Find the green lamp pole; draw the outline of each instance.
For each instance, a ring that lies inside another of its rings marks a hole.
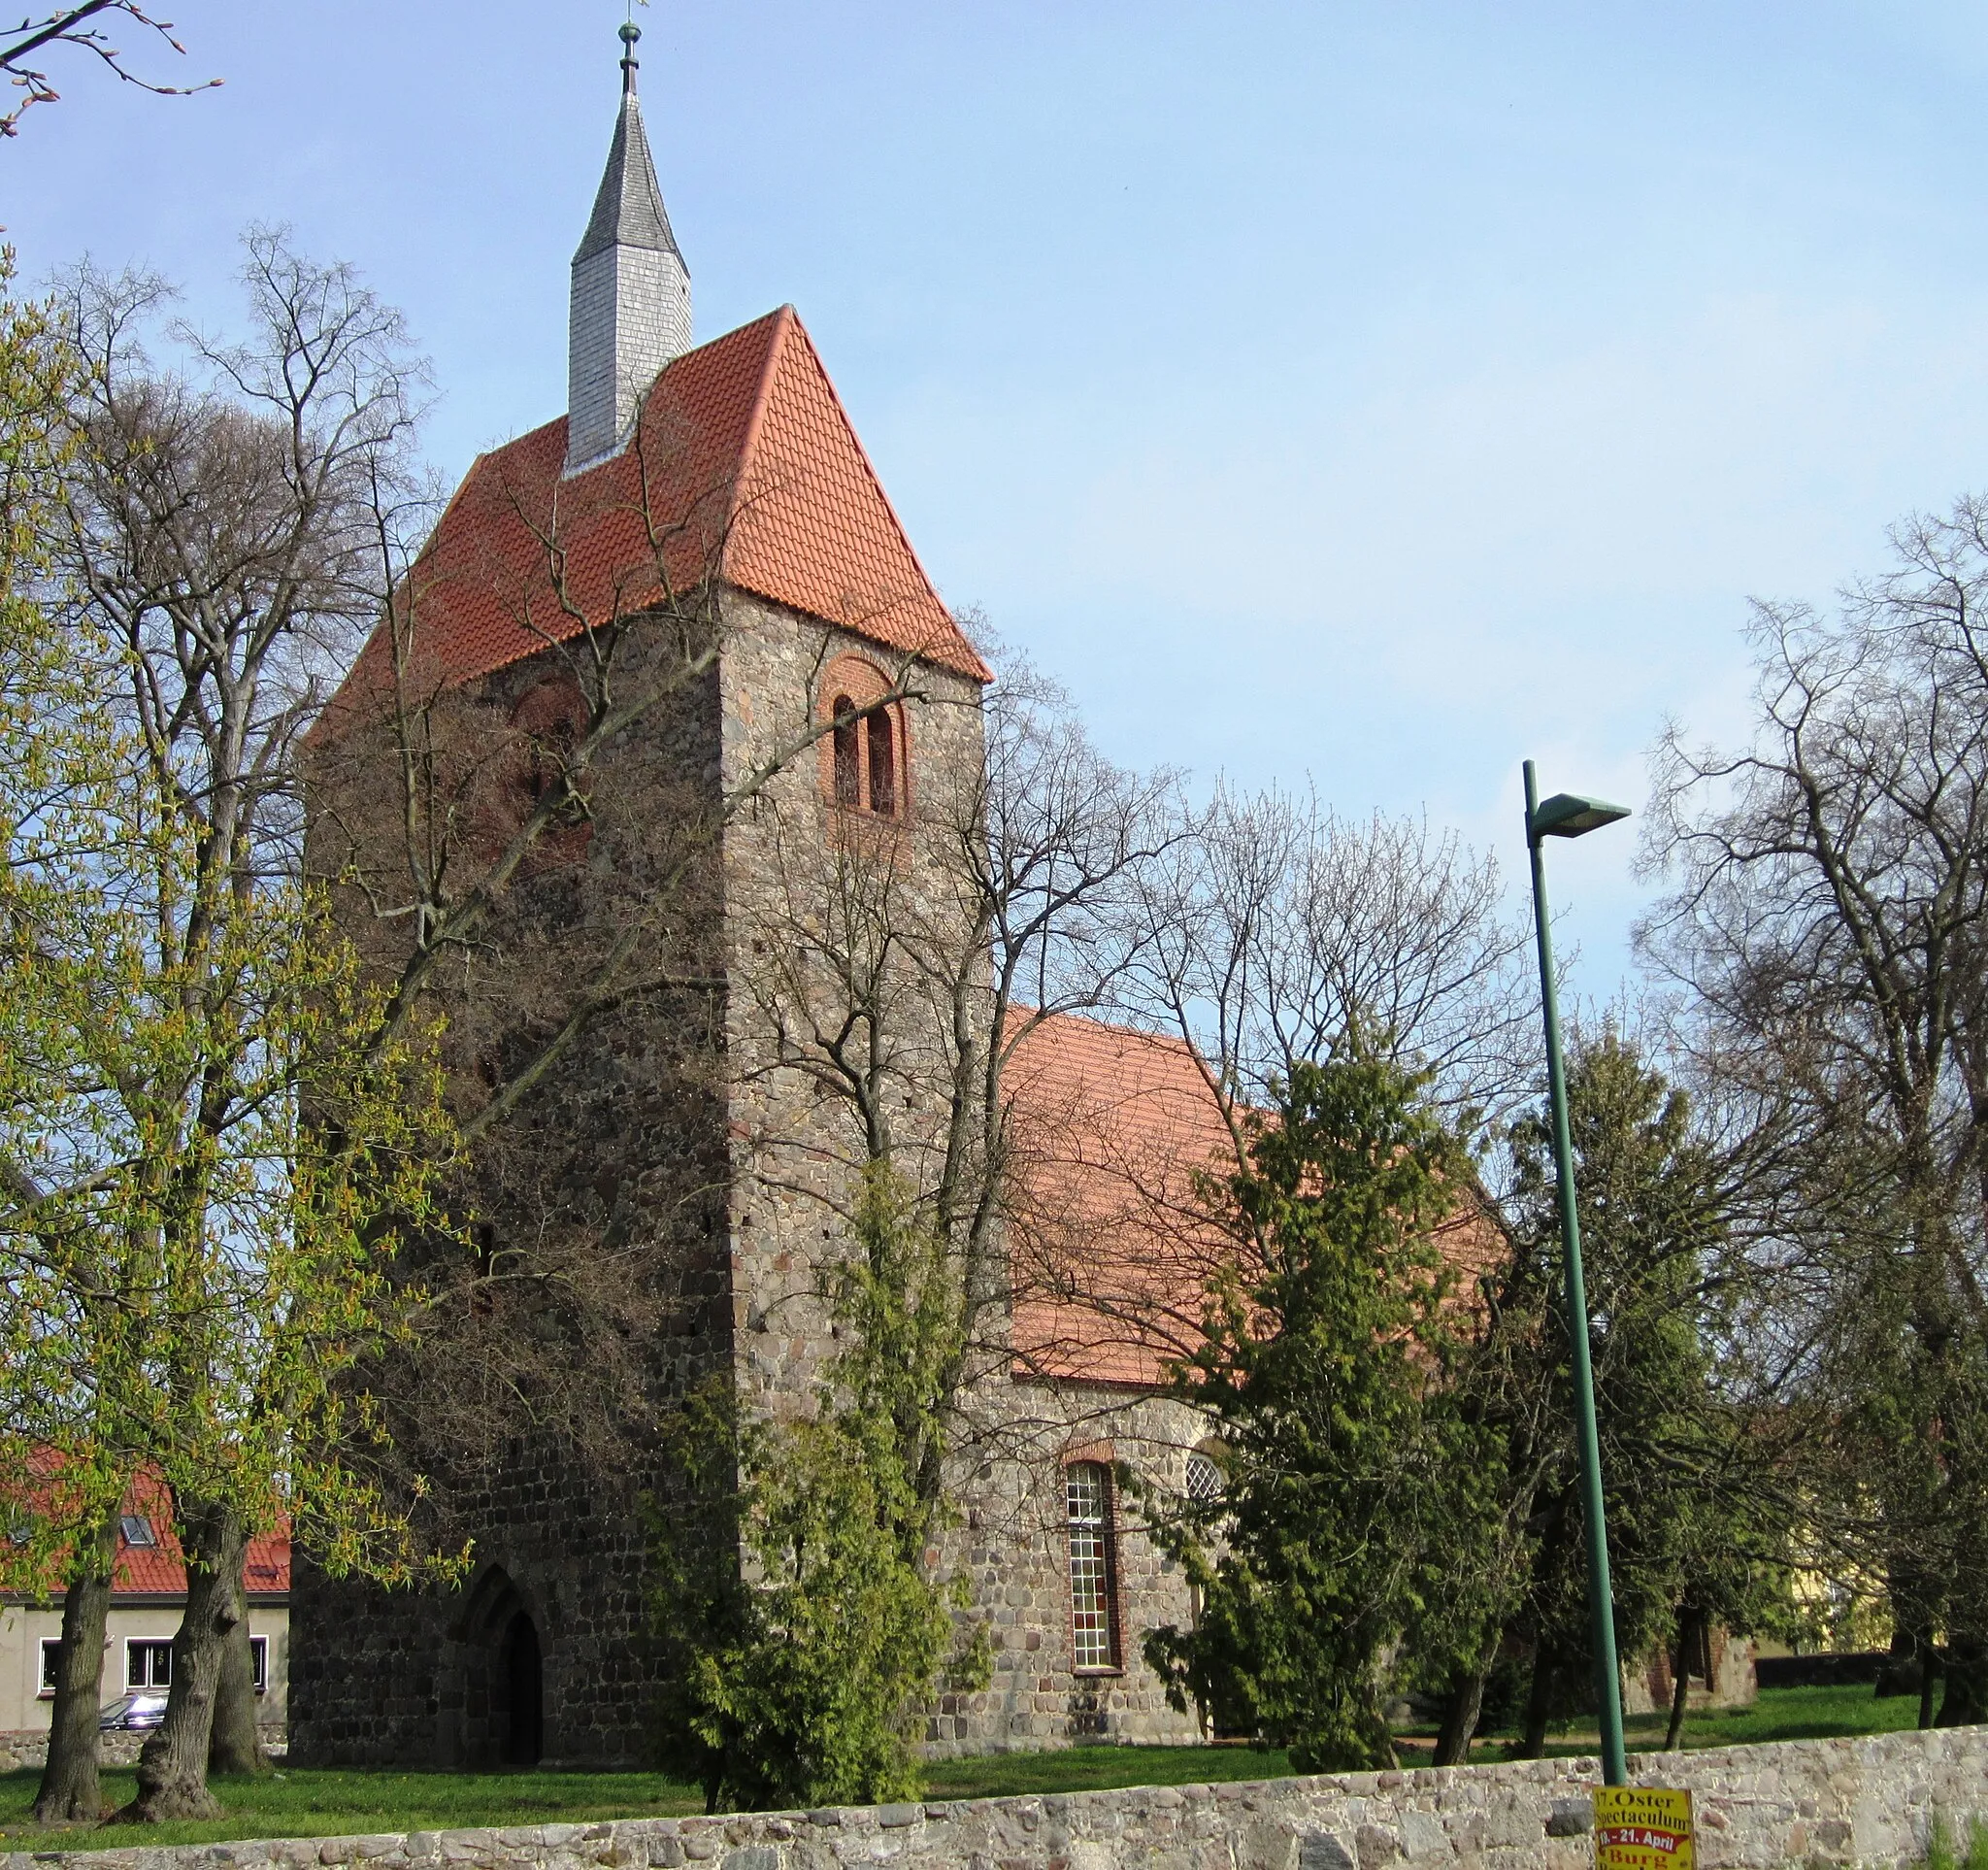
[[[1535,764],[1524,761],[1526,820],[1542,997],[1559,1208],[1565,1261],[1567,1320],[1572,1352],[1592,1629],[1604,1776],[1609,1787],[1628,1784],[1591,1357],[1590,1325],[1584,1286],[1565,1075],[1559,1028],[1550,926],[1541,841],[1547,836],[1575,837],[1629,816],[1627,808],[1567,793],[1538,801]]]

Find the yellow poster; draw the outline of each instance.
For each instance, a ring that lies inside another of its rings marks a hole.
[[[1598,1787],[1594,1793],[1596,1870],[1695,1870],[1695,1848],[1690,1791],[1642,1787]]]

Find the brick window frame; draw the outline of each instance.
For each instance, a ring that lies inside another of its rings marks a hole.
[[[562,769],[566,755],[583,738],[590,722],[588,703],[578,684],[564,672],[546,673],[519,692],[510,709],[509,724],[515,738],[509,776],[513,828],[530,815]],[[520,868],[525,877],[579,861],[590,848],[593,832],[592,819],[582,816],[570,822],[548,825]]]
[[[909,817],[911,803],[911,751],[905,711],[899,701],[876,708],[893,685],[874,662],[857,654],[836,656],[824,672],[817,687],[816,719],[825,731],[818,741],[821,796],[841,820],[861,822],[899,823]]]
[[[1073,1674],[1085,1680],[1125,1674],[1114,1457],[1110,1443],[1072,1448],[1062,1454],[1058,1472],[1060,1504],[1063,1518],[1064,1573]],[[1095,1519],[1079,1519],[1075,1511],[1079,1469],[1095,1482],[1098,1509]],[[1088,1551],[1082,1535],[1090,1531],[1096,1548]],[[1101,1644],[1095,1619],[1104,1619]]]

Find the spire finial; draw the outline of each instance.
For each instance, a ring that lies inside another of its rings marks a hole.
[[[639,63],[635,55],[635,47],[641,36],[641,30],[630,18],[618,30],[618,35],[624,44],[624,52],[620,62],[624,93],[633,93],[636,88],[636,73]]]

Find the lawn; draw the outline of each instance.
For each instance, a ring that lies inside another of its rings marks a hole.
[[[1918,1695],[1875,1698],[1870,1686],[1854,1686],[1764,1689],[1751,1707],[1689,1713],[1682,1739],[1688,1750],[1761,1742],[1891,1732],[1916,1726]],[[1562,1723],[1550,1730],[1547,1753],[1556,1757],[1598,1751],[1600,1735],[1591,1719]],[[1667,1713],[1626,1718],[1625,1738],[1630,1753],[1660,1750],[1668,1727]],[[1473,1753],[1474,1761],[1508,1757],[1516,1730],[1481,1736]]]
[[[31,1770],[0,1776],[0,1834],[9,1850],[46,1848],[52,1842],[80,1849],[83,1839],[100,1848],[263,1837],[346,1835],[579,1821],[607,1818],[679,1816],[703,1810],[701,1793],[657,1774],[537,1772],[464,1774],[381,1770],[282,1770],[258,1779],[215,1777],[211,1787],[229,1815],[221,1820],[55,1832],[33,1828],[28,1815],[40,1776]],[[134,1794],[136,1774],[128,1768],[103,1774],[105,1796],[120,1805]]]
[[[215,1789],[229,1815],[221,1820],[123,1830],[49,1832],[30,1827],[27,1814],[39,1778],[33,1771],[0,1776],[0,1836],[8,1849],[208,1842],[241,1838],[355,1834],[682,1815],[703,1809],[695,1789],[655,1774],[532,1772],[486,1774],[296,1770],[258,1780],[215,1779]],[[1210,1748],[1097,1746],[1044,1753],[988,1755],[932,1763],[926,1796],[942,1799],[1269,1778],[1290,1772],[1287,1755],[1226,1745]],[[1754,1708],[1692,1716],[1684,1738],[1690,1748],[1889,1731],[1915,1724],[1916,1696],[1875,1700],[1868,1687],[1766,1689]],[[1660,1747],[1666,1722],[1659,1717],[1640,1717],[1628,1721],[1631,1752]],[[1594,1731],[1572,1724],[1554,1733],[1548,1752],[1564,1754],[1595,1751]],[[105,1795],[120,1803],[132,1795],[133,1776],[129,1769],[105,1773]],[[1493,1734],[1477,1744],[1473,1758],[1482,1764],[1506,1756],[1511,1737]],[[1428,1735],[1402,1735],[1405,1764],[1428,1755]]]

